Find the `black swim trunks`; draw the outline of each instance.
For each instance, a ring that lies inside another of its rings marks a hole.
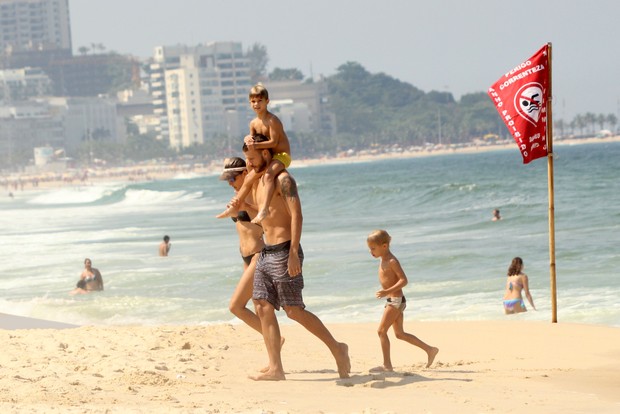
[[[254,276],[253,295],[253,299],[258,300],[267,300],[277,311],[282,306],[298,306],[305,309],[305,304],[303,303],[302,290],[304,286],[303,276],[301,274],[291,278],[288,272],[288,262],[290,246],[290,241],[275,245],[267,245],[261,252],[257,262],[256,270]],[[301,265],[303,265],[304,254],[300,245],[298,255]]]

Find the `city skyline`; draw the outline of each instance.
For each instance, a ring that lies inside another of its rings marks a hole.
[[[245,0],[218,2],[191,0],[170,0],[122,2],[118,0],[69,0],[74,53],[81,45],[102,44],[109,50],[148,59],[156,46],[182,44],[193,45],[215,41],[239,41],[246,49],[256,42],[266,46],[270,60],[268,68],[299,68],[306,77],[336,74],[338,66],[350,61],[358,62],[372,73],[384,73],[428,92],[432,90],[451,92],[457,100],[466,93],[483,92],[504,73],[530,56],[547,42],[553,43],[553,85],[555,118],[570,121],[575,115],[588,112],[620,115],[620,84],[614,81],[620,70],[620,55],[606,46],[615,38],[615,28],[620,4],[611,0],[602,0],[586,4],[575,1],[550,0],[528,7],[520,3],[518,9],[492,0],[422,2],[392,1],[381,4],[367,0],[331,2],[320,0],[309,3],[291,3],[284,0],[265,0],[259,4]]]

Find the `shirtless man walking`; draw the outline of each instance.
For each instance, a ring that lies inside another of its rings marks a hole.
[[[269,359],[269,366],[267,370],[251,378],[255,380],[286,380],[281,358],[281,335],[275,311],[283,307],[288,317],[297,322],[325,343],[335,358],[340,378],[349,378],[350,364],[347,345],[336,340],[318,317],[305,309],[302,294],[304,283],[302,274],[303,252],[300,243],[302,228],[302,211],[295,180],[285,169],[277,176],[275,189],[268,213],[262,221],[266,245],[258,259],[254,281],[253,299],[260,321]],[[272,159],[271,149],[250,149],[245,144],[243,148],[249,167],[262,176],[254,184],[252,190],[256,203],[260,205],[267,195],[264,173]]]

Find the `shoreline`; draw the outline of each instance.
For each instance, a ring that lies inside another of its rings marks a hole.
[[[514,149],[518,156],[518,149],[515,142],[512,141],[508,143],[494,144],[479,146],[474,145],[456,148],[447,148],[435,150],[415,151],[408,151],[389,153],[358,155],[318,159],[298,160],[294,160],[295,164],[306,166],[331,163],[364,162],[394,158],[395,159],[439,156],[453,154],[472,154],[508,150]],[[579,139],[564,139],[553,143],[554,147],[590,144],[599,144],[620,142],[620,135],[611,137],[599,138],[595,137]]]
[[[282,414],[454,412],[465,413],[496,412],[527,412],[616,413],[620,407],[617,385],[620,381],[620,329],[590,325],[529,322],[511,317],[499,322],[419,322],[405,319],[405,329],[440,349],[432,368],[424,368],[426,357],[422,351],[390,335],[395,372],[370,374],[369,369],[381,363],[381,351],[375,323],[327,324],[336,339],[348,343],[352,366],[351,378],[339,379],[333,359],[325,346],[297,324],[282,324],[282,332],[286,340],[282,354],[287,380],[278,382],[255,382],[249,379],[267,360],[261,336],[244,325],[130,327],[100,327],[86,326],[69,329],[44,329],[0,330],[5,346],[0,359],[0,388],[4,391],[0,406],[3,412],[120,413],[278,413]]]
[[[109,183],[118,182],[125,183],[154,181],[187,177],[198,177],[214,175],[219,173],[223,165],[223,160],[206,165],[202,163],[180,163],[145,165],[128,167],[117,167],[94,170],[79,174],[57,173],[43,173],[36,175],[20,175],[2,176],[0,181],[6,193],[14,195],[19,192],[54,188],[90,186],[99,183]],[[375,153],[364,151],[350,155],[344,153],[329,157],[293,160],[294,164],[291,168],[304,167],[327,164],[339,164],[368,162],[380,160],[439,156],[451,154],[471,154],[514,149],[518,155],[518,149],[512,140],[508,143],[484,145],[472,145],[460,147],[445,147],[438,149],[431,149],[416,151],[387,152]],[[554,142],[554,146],[597,144],[620,142],[620,134],[612,137],[599,138],[565,139]]]

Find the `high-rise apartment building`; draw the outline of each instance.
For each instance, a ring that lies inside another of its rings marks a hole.
[[[204,143],[204,122],[202,118],[202,108],[200,96],[200,79],[199,70],[195,67],[193,56],[182,56],[182,62],[179,68],[165,71],[165,78],[167,117],[168,121],[169,141],[171,146],[178,149]]]
[[[0,51],[4,54],[9,54],[21,52],[65,49],[70,51],[72,47],[71,38],[68,0],[0,0]]]
[[[248,101],[248,94],[251,84],[249,69],[249,60],[243,52],[241,42],[214,42],[191,47],[181,45],[156,47],[150,66],[150,87],[154,105],[154,113],[160,118],[160,128],[158,138],[168,140],[171,146],[178,149],[196,144],[206,143],[219,137],[237,138],[246,131],[250,116]]]

